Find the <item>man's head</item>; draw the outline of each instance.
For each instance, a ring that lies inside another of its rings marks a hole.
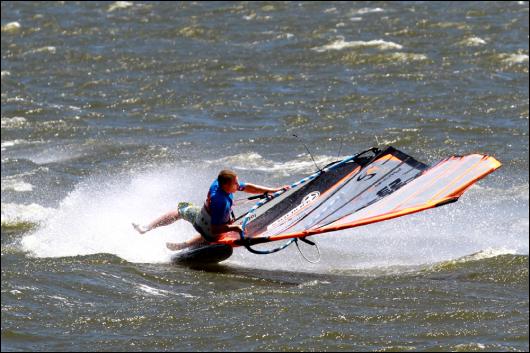
[[[233,193],[237,191],[239,186],[237,175],[236,173],[230,170],[223,170],[219,173],[218,178],[218,182],[220,186],[225,192],[229,193]]]

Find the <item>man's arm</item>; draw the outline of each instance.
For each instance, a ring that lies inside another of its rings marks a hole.
[[[242,191],[253,194],[273,193],[279,191],[283,189],[287,189],[288,187],[289,186],[284,186],[276,188],[270,188],[262,186],[249,183],[246,183],[244,188]]]

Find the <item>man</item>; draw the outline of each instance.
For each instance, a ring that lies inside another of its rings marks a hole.
[[[217,179],[211,184],[206,200],[202,208],[195,206],[190,203],[184,202],[179,203],[177,209],[169,212],[155,220],[146,227],[133,224],[134,229],[143,234],[160,226],[168,225],[180,219],[183,219],[193,224],[194,228],[201,234],[183,243],[165,243],[169,250],[180,250],[185,248],[216,241],[222,233],[233,231],[238,232],[242,231],[241,226],[232,224],[234,220],[232,216],[233,194],[237,191],[242,191],[253,194],[273,193],[283,189],[287,189],[288,185],[278,188],[270,188],[248,183],[239,182],[237,174],[230,170],[222,170],[219,174]]]

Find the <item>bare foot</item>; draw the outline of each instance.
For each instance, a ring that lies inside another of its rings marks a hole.
[[[169,250],[176,251],[181,250],[189,246],[185,243],[171,243],[167,242],[166,245],[166,246]]]
[[[141,234],[143,234],[147,232],[148,230],[144,227],[134,223],[132,223],[132,225],[135,230]]]

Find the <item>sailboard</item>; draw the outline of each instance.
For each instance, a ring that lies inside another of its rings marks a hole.
[[[203,245],[191,248],[175,254],[171,257],[171,262],[178,265],[195,266],[201,267],[203,265],[216,264],[229,258],[233,252],[233,247],[225,244],[214,244],[212,245]]]
[[[382,149],[373,148],[328,165],[316,172],[292,184],[288,188],[266,196],[235,222],[244,228],[241,234],[233,232],[223,234],[216,243],[232,246],[244,246],[252,252],[263,254],[281,250],[294,241],[303,240],[308,236],[358,227],[399,217],[455,202],[470,187],[479,180],[500,167],[501,163],[491,156],[476,154],[448,157],[431,166],[418,161],[405,153],[389,146]],[[264,251],[254,250],[251,245],[286,240],[283,245],[272,250]]]

